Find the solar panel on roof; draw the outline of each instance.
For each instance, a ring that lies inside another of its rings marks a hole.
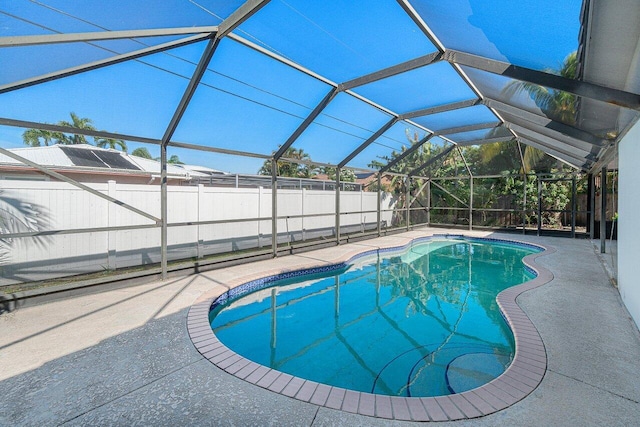
[[[124,169],[133,170],[141,170],[121,156],[120,154],[106,151],[86,149],[68,146],[60,146],[60,149],[67,155],[74,165],[79,166],[102,168]]]
[[[101,159],[105,163],[111,168],[122,169],[136,170],[140,170],[140,169],[118,153],[106,151],[96,151],[98,150],[92,152]]]
[[[74,165],[79,166],[96,167],[100,168],[104,168],[107,166],[102,161],[93,154],[91,150],[88,150],[80,148],[67,146],[60,146],[59,148],[67,155]]]

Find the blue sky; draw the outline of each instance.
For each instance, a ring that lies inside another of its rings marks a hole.
[[[433,52],[435,48],[394,1],[343,1],[327,2],[287,0],[273,0],[236,31],[240,36],[274,51],[337,83]],[[175,141],[267,154],[282,144],[332,87],[226,38],[220,45],[174,137]],[[70,111],[92,119],[98,129],[155,138],[161,138],[202,52],[204,42],[160,54],[0,95],[0,117],[52,123],[68,119]],[[519,1],[517,8],[509,0],[415,0],[411,2],[445,46],[537,69],[559,68],[564,58],[577,48],[580,1]],[[17,0],[0,4],[0,36],[74,32],[209,25],[216,25],[242,2],[195,0],[172,0],[155,3],[149,0],[117,1]],[[337,163],[390,119],[388,115],[343,93],[334,100],[293,146],[304,149],[316,161]],[[398,113],[473,97],[447,63],[440,63],[353,90]],[[133,40],[100,42],[93,46],[81,43],[0,49],[0,63],[4,64],[0,85],[114,55],[105,49],[121,53],[145,47]],[[176,154],[185,162],[233,172],[255,173],[263,160],[171,148],[169,154]],[[349,165],[364,168],[372,160],[408,144],[405,133],[422,132],[400,122]],[[5,148],[21,147],[22,129],[1,126],[0,143]],[[459,118],[447,117],[447,124],[466,119],[472,110],[460,113]],[[157,44],[177,38],[140,39],[142,43]],[[156,156],[159,147],[146,146]],[[129,143],[129,152],[141,144]]]

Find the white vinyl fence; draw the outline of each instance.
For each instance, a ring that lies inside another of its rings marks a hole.
[[[156,263],[160,261],[160,230],[153,221],[123,207],[64,182],[1,180],[0,185],[0,225],[2,234],[54,230],[59,231],[128,226],[153,226],[149,228],[112,231],[89,231],[77,234],[60,233],[42,237],[26,237],[0,240],[0,285],[61,277],[84,273]],[[168,260],[186,259],[239,250],[270,246],[272,229],[271,189],[206,187],[201,186],[168,186]],[[281,244],[335,235],[335,191],[301,189],[290,190],[278,189],[278,240]],[[341,234],[377,228],[377,193],[342,191],[340,195]],[[111,181],[104,184],[99,183],[85,184],[92,188],[154,216],[160,217],[160,186],[120,184]],[[196,225],[174,225],[188,222],[252,219],[250,221]],[[383,192],[382,209],[393,209],[395,202],[389,194]],[[391,224],[392,212],[382,212],[382,223]]]

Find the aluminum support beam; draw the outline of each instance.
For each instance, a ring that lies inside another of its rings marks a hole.
[[[408,175],[412,176],[416,175],[427,167],[434,163],[436,161],[449,154],[456,146],[452,145],[446,149],[442,152],[435,156],[430,159],[422,165],[415,169],[411,171]]]
[[[167,279],[168,249],[168,204],[167,161],[167,148],[166,144],[161,144],[160,147],[161,173],[161,250],[161,277],[163,281]]]
[[[507,136],[503,137],[499,137],[482,139],[477,140],[463,141],[456,141],[456,144],[461,147],[477,145],[500,142],[507,142],[512,140],[515,138],[512,136]]]
[[[575,239],[576,231],[576,215],[577,197],[576,178],[574,174],[572,177],[572,184],[571,207],[571,237]]]
[[[70,76],[98,69],[108,66],[143,57],[199,42],[210,38],[210,34],[202,34],[195,36],[186,38],[138,50],[74,67],[72,67],[46,74],[0,86],[0,94],[7,93],[15,90],[24,88]]]
[[[168,142],[170,141],[196,90],[200,82],[219,43],[219,38],[210,39],[205,49],[190,81],[163,136],[161,146],[161,217],[162,221],[161,234],[161,255],[162,279],[166,281],[167,275],[167,218],[168,214],[167,187],[167,155],[166,151]]]
[[[440,52],[444,52],[445,48],[441,41],[437,37],[431,30],[427,24],[423,20],[419,13],[416,11],[408,0],[397,0],[397,2],[420,29],[431,42]]]
[[[380,173],[378,173],[377,178],[377,182],[378,186],[377,191],[377,234],[379,238],[381,235],[381,177],[382,177]]]
[[[430,222],[431,202],[431,179],[428,179],[427,182],[427,225],[430,226]]]
[[[440,130],[435,132],[436,135],[449,135],[458,133],[475,131],[476,130],[489,129],[500,126],[503,123],[499,122],[489,122],[485,123],[461,126],[445,129]]]
[[[540,143],[518,135],[518,140],[522,143],[544,151],[547,154],[569,164],[574,167],[579,169],[586,170],[589,168],[590,163],[586,159],[582,158],[577,158],[571,155],[561,152],[556,149]]]
[[[401,120],[408,119],[441,113],[468,107],[474,106],[480,103],[480,99],[471,99],[463,101],[418,110],[402,114],[399,117]]]
[[[583,141],[596,146],[602,147],[608,145],[609,141],[600,138],[586,131],[553,120],[545,116],[536,114],[530,112],[506,103],[495,100],[489,98],[485,98],[482,103],[487,106],[496,110],[499,112],[509,114],[520,118],[524,120],[557,132],[572,138]]]
[[[596,160],[596,155],[588,151],[576,148],[563,143],[552,138],[549,138],[536,132],[511,123],[507,123],[506,126],[516,132],[520,136],[556,151],[557,152],[562,153],[569,157],[580,160],[584,162],[590,161],[593,162]]]
[[[601,168],[601,201],[600,224],[600,253],[606,253],[606,222],[607,200],[607,167],[605,166]]]
[[[563,145],[572,147],[587,152],[594,153],[598,153],[603,146],[600,144],[594,144],[562,134],[556,131],[528,122],[517,117],[507,116],[505,119],[505,127],[517,131],[514,126],[518,126],[520,128],[530,132],[535,132],[540,138],[551,139]]]
[[[456,148],[458,153],[462,159],[469,176],[473,176],[472,172],[466,159],[459,145],[456,145]]]
[[[592,241],[595,237],[595,199],[596,201],[595,194],[595,176],[592,172],[588,174],[589,186],[589,208],[588,206],[589,214],[589,236]]]
[[[200,82],[219,43],[219,38],[210,39],[195,70],[193,75],[171,120],[166,130],[162,139],[162,144],[165,145],[170,141],[184,113]]]
[[[523,208],[522,225],[523,229],[522,232],[524,236],[526,229],[526,222],[527,214],[526,216],[527,198],[527,172],[524,165],[525,165],[524,156],[522,148],[520,141],[517,140],[517,145],[519,157],[521,162],[521,166],[523,182],[523,203],[522,210]]]
[[[372,143],[376,140],[381,136],[398,121],[397,117],[394,117],[384,125],[376,132],[351,153],[343,160],[338,164],[338,168],[342,168]]]
[[[340,91],[336,88],[332,88],[327,94],[307,117],[281,147],[276,152],[273,157],[273,161],[278,161],[282,156],[293,144],[299,137],[323,111],[326,107],[335,97]]]
[[[161,219],[119,200],[109,196],[86,185],[74,180],[54,171],[50,170],[46,167],[29,160],[15,153],[4,148],[0,147],[0,153],[29,166],[34,168],[47,175],[72,185],[108,201],[116,204],[124,208],[153,221],[157,224],[161,222]]]
[[[410,148],[406,150],[386,165],[380,169],[379,173],[384,173],[392,168],[408,156],[415,152],[423,145],[436,135],[432,133],[426,136],[420,140]]]
[[[406,230],[409,231],[410,229],[410,216],[411,194],[411,178],[408,174],[405,179],[405,197],[406,207],[405,205],[406,213],[405,211],[406,219]]]
[[[371,73],[345,82],[339,85],[341,90],[348,90],[353,88],[371,83],[406,72],[440,61],[442,57],[441,52],[436,52],[423,56]]]
[[[594,99],[610,104],[640,111],[640,95],[624,91],[582,81],[569,79],[564,77],[515,65],[508,63],[454,50],[446,50],[444,54],[444,59],[451,63],[469,67],[523,81],[554,89],[572,93],[576,95]]]
[[[337,166],[336,171],[336,187],[335,198],[336,196],[335,203],[335,229],[336,241],[337,245],[341,245],[340,238],[340,223],[341,225],[340,217],[341,213],[340,200],[340,178],[341,168]]]
[[[549,147],[555,149],[556,151],[565,153],[569,156],[579,159],[588,160],[594,162],[596,159],[596,153],[580,148],[575,147],[544,135],[537,132],[513,123],[508,122],[504,125],[516,132],[517,136],[522,136],[528,139]]]
[[[269,0],[248,0],[237,9],[218,26],[218,38],[224,37],[244,22],[269,2]]]
[[[446,193],[450,196],[455,200],[462,204],[464,206],[468,208],[470,208],[469,204],[464,202],[464,201],[439,184],[437,182],[430,180],[433,184],[434,185]]]
[[[108,132],[82,129],[72,127],[27,121],[4,118],[0,118],[0,125],[24,128],[32,128],[57,132],[90,136],[112,139],[120,139],[128,141],[138,142],[159,145],[162,140]]]
[[[469,176],[469,184],[470,182],[469,193],[469,231],[473,231],[473,187],[474,189],[473,182],[473,176]]]
[[[340,89],[340,85],[328,79],[323,76],[313,72],[286,58],[234,34],[235,33],[231,33],[226,37],[267,56],[320,81],[330,86]],[[344,90],[345,93],[385,113],[395,117],[398,120],[399,115],[368,99],[350,90]],[[427,132],[431,132],[430,130],[421,125],[411,122],[407,122],[412,125]]]
[[[272,161],[271,166],[271,175],[272,207],[272,254],[274,258],[278,256],[278,233],[277,200],[278,202],[277,193],[277,179],[278,173],[277,162]]]
[[[219,148],[204,146],[193,144],[178,142],[168,142],[167,146],[179,148],[183,148],[193,150],[212,152],[217,153],[236,156],[256,158],[263,159],[271,159],[270,155],[241,151]],[[159,145],[160,141],[157,142]]]
[[[429,180],[428,178],[418,189],[415,194],[411,199],[409,204],[410,206],[414,204],[417,199],[427,185],[427,184]]]
[[[305,74],[333,87],[338,87],[338,84],[294,62],[265,48],[243,38],[233,33],[229,33],[226,37],[260,53]]]
[[[196,34],[203,33],[212,34],[217,32],[219,27],[213,26],[197,27],[167,28],[155,29],[132,30],[112,31],[105,31],[81,33],[48,34],[42,35],[14,36],[0,37],[0,48],[5,47],[14,47],[64,43],[83,42],[113,40],[165,36]]]
[[[542,181],[540,177],[536,175],[537,183],[538,194],[537,213],[537,236],[541,236],[542,224]]]

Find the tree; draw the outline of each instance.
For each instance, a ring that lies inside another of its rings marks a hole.
[[[29,203],[16,197],[11,197],[0,191],[0,266],[7,263],[11,260],[11,253],[20,245],[32,244],[41,245],[45,245],[47,238],[45,237],[37,236],[33,238],[23,239],[1,238],[2,234],[9,234],[27,232],[36,232],[42,229],[43,223],[47,223],[47,217],[45,209],[43,207],[33,203]]]
[[[49,146],[54,140],[58,138],[55,132],[39,129],[27,129],[22,135],[24,144],[32,147]]]
[[[357,178],[355,173],[351,170],[342,168],[340,172],[340,182],[355,182]],[[336,180],[336,168],[330,167],[325,167],[321,169],[323,174],[327,175],[328,179],[332,180]]]
[[[277,161],[278,176],[302,178],[312,178],[317,172],[316,168],[305,163],[298,163],[281,160]],[[293,147],[289,147],[284,153],[282,157],[287,159],[307,161],[311,161],[309,154],[305,153],[303,149],[297,149]],[[266,160],[257,173],[261,175],[271,175],[272,160]]]
[[[104,148],[117,149],[118,146],[122,152],[127,152],[127,147],[126,142],[120,139],[104,138],[95,138],[95,142],[97,147]]]
[[[96,130],[91,119],[87,118],[81,118],[73,112],[70,113],[71,118],[71,122],[67,121],[60,121],[57,125],[92,131],[96,131]],[[86,136],[81,134],[75,134],[69,135],[61,133],[58,133],[56,143],[68,145],[79,144],[89,144]]]
[[[566,92],[545,87],[527,82],[515,81],[509,84],[503,89],[503,93],[510,98],[515,96],[521,93],[526,92],[541,110],[551,118],[569,125],[575,125],[576,121],[577,103],[577,99],[576,95]],[[573,52],[566,57],[560,69],[556,71],[550,69],[544,70],[549,73],[559,74],[563,77],[570,79],[576,79],[577,73],[577,52]]]
[[[76,144],[91,144],[87,136],[80,134],[73,134],[69,135],[62,132],[56,132],[39,129],[28,129],[22,135],[24,144],[32,147],[47,146],[53,144],[73,145]],[[88,118],[82,118],[73,112],[70,112],[71,121],[61,120],[56,125],[91,131],[97,130],[93,125],[93,121]],[[120,149],[126,153],[127,149],[125,141],[118,139],[93,137],[93,142],[99,147],[103,148]]]
[[[131,154],[135,156],[147,159],[149,159],[153,160],[152,156],[146,147],[141,147],[134,149],[132,153]]]
[[[179,159],[178,155],[171,155],[171,156],[167,161],[167,163],[173,164],[177,164],[181,165],[185,163]]]
[[[178,155],[173,155],[167,160],[167,164],[176,164],[181,165],[185,163],[180,160]],[[152,160],[161,161],[161,157],[156,157]]]

